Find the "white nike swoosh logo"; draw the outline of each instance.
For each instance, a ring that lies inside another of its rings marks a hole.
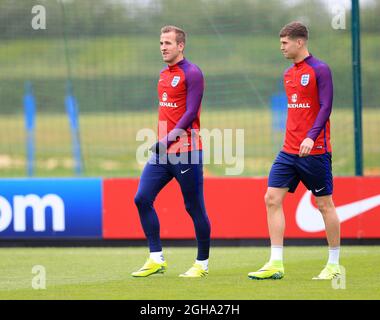
[[[300,229],[306,232],[317,232],[324,231],[325,227],[323,219],[321,214],[319,210],[313,206],[311,199],[312,193],[308,190],[301,199],[297,208],[296,213],[296,222]],[[361,200],[337,207],[336,208],[337,213],[339,220],[341,223],[351,219],[380,205],[380,194],[375,196],[371,197]]]
[[[181,174],[183,174],[190,170],[192,168],[187,168],[189,169],[182,171],[181,169]]]
[[[315,189],[316,194],[317,193],[323,190],[324,189],[326,188],[324,187],[320,189]]]

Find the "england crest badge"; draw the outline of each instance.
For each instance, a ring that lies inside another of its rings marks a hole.
[[[172,80],[171,85],[172,87],[176,87],[178,84],[180,80],[180,76],[174,76]]]
[[[303,74],[301,77],[301,85],[303,86],[307,86],[309,82],[310,76],[310,74]]]

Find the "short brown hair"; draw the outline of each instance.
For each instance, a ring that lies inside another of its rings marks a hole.
[[[179,43],[181,42],[185,44],[186,42],[186,34],[184,30],[178,27],[172,25],[168,25],[161,28],[161,34],[164,33],[173,32],[171,31],[175,32],[176,36],[176,40],[178,44]]]
[[[297,21],[293,21],[285,25],[280,31],[279,36],[282,37],[288,37],[294,39],[299,38],[303,38],[308,41],[308,30],[306,26],[302,23]]]

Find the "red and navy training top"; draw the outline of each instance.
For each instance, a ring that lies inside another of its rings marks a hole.
[[[332,151],[330,140],[330,115],[332,110],[333,92],[333,85],[331,72],[329,67],[326,63],[315,58],[311,54],[302,61],[294,64],[284,72],[284,85],[288,101],[288,110],[285,139],[283,149],[284,152],[298,155],[300,146],[303,140],[308,137],[314,141],[314,146],[310,153],[312,155],[320,154]]]
[[[168,66],[161,71],[158,83],[159,115],[158,139],[169,147],[167,153],[185,152],[202,149],[201,141],[199,136],[201,104],[204,90],[204,78],[202,72],[199,67],[184,58],[184,59],[172,66]],[[175,139],[181,131],[180,129],[184,130],[180,138]]]

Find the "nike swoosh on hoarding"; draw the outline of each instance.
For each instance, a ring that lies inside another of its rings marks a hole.
[[[317,232],[324,231],[325,229],[324,221],[320,212],[312,203],[311,199],[312,193],[308,190],[303,196],[300,201],[297,208],[296,213],[296,223],[300,229],[306,232]],[[341,223],[351,219],[380,205],[380,195],[376,195],[371,197],[340,206],[336,208],[337,213],[339,220]]]

